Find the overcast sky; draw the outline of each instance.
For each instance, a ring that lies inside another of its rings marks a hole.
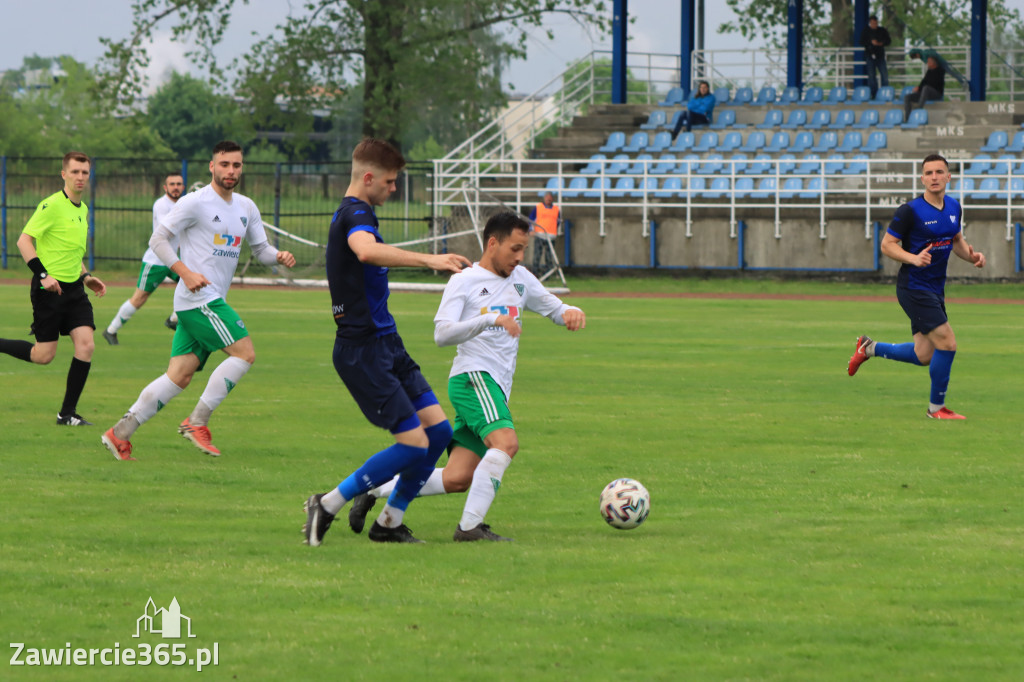
[[[99,37],[125,38],[131,30],[131,0],[107,0],[91,4],[75,0],[37,0],[33,2],[8,3],[0,31],[0,70],[21,67],[23,57],[35,54],[42,56],[69,54],[77,60],[92,65],[103,53]],[[534,31],[529,41],[529,59],[512,64],[503,80],[512,83],[515,92],[528,93],[560,74],[568,63],[598,49],[611,49],[610,38],[587,34],[569,19],[554,17],[550,24],[557,37],[550,42],[541,30]],[[677,54],[679,50],[680,0],[634,0],[628,7],[636,21],[630,28],[630,51]],[[286,0],[251,0],[250,4],[233,13],[231,25],[223,45],[217,50],[218,60],[227,63],[253,42],[252,33],[267,34],[287,15],[289,4]],[[169,70],[188,71],[192,68],[184,54],[187,47],[171,42],[165,33],[152,48],[151,79],[156,85]],[[709,49],[736,49],[737,38],[715,35],[716,27],[733,16],[721,0],[707,0],[706,44]],[[292,6],[301,7],[300,3],[292,1]]]

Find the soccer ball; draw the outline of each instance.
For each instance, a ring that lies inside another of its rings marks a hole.
[[[608,524],[619,529],[631,529],[635,528],[644,522],[648,516],[650,509],[650,495],[646,488],[638,481],[628,478],[621,478],[613,481],[604,488],[600,496],[600,512]]]

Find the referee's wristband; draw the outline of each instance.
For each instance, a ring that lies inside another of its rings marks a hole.
[[[32,270],[34,274],[39,275],[47,271],[37,256],[27,262],[27,265],[31,271]]]

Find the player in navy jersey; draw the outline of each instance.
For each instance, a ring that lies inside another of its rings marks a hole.
[[[882,241],[881,250],[885,255],[901,263],[897,281],[897,299],[910,319],[913,342],[898,344],[876,342],[863,334],[857,339],[855,351],[849,362],[848,372],[851,377],[866,360],[876,356],[929,367],[931,390],[927,417],[939,419],[965,419],[945,406],[945,398],[956,349],[956,339],[945,312],[944,291],[948,261],[951,253],[981,269],[985,264],[985,257],[966,242],[962,232],[962,210],[958,201],[944,195],[950,179],[948,161],[937,153],[923,159],[921,180],[925,188],[923,195],[899,207]]]
[[[458,254],[428,254],[411,252],[384,244],[373,207],[382,205],[396,189],[397,176],[406,164],[401,154],[386,142],[365,138],[353,150],[351,183],[330,227],[326,255],[327,274],[337,332],[332,359],[336,370],[369,422],[393,433],[395,444],[376,453],[331,491],[310,496],[305,503],[307,518],[303,531],[307,545],[319,546],[333,519],[347,502],[399,474],[399,481],[368,535],[376,542],[418,542],[402,521],[408,504],[415,498],[451,439],[453,430],[433,391],[405,349],[387,305],[389,267],[421,267],[456,273],[472,263]]]

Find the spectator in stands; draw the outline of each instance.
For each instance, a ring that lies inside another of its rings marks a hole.
[[[912,109],[923,108],[928,101],[937,101],[942,99],[944,94],[944,84],[945,70],[941,64],[938,57],[934,54],[927,54],[926,61],[928,68],[920,84],[914,88],[913,92],[904,97],[904,120],[908,119]],[[923,56],[919,53],[911,52],[910,57]]]
[[[672,139],[675,139],[684,126],[688,133],[693,125],[706,125],[711,123],[713,111],[717,100],[710,91],[710,87],[707,81],[701,80],[696,92],[692,94],[687,104],[687,109],[682,112],[677,121],[672,134]]]
[[[533,226],[534,233],[532,267],[533,272],[537,277],[541,277],[555,266],[552,254],[554,241],[557,235],[561,222],[560,208],[555,204],[552,192],[548,192],[543,196],[543,201],[536,204],[529,216]]]
[[[873,15],[869,17],[868,27],[863,30],[860,41],[865,50],[865,59],[867,70],[867,76],[872,98],[876,96],[879,85],[879,78],[883,87],[889,85],[885,51],[885,47],[891,44],[891,39],[887,30],[879,25],[878,17]]]

